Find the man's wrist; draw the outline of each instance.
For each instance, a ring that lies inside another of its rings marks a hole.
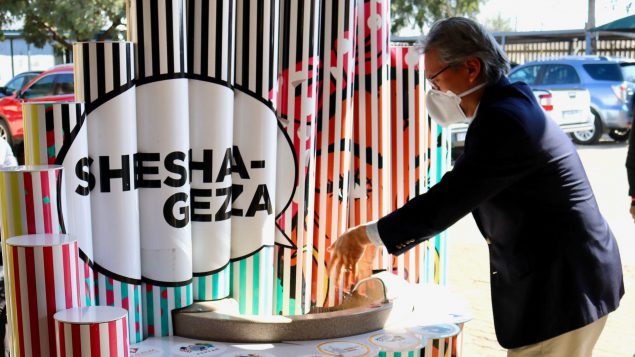
[[[377,221],[372,221],[367,223],[363,226],[365,226],[366,234],[370,242],[375,246],[379,247],[384,245],[379,234],[378,230]]]
[[[631,197],[631,206],[635,206],[635,197]]]

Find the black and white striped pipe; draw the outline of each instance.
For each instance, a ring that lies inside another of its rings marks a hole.
[[[232,171],[233,192],[232,213],[232,238],[231,257],[233,266],[232,281],[233,296],[238,300],[241,313],[267,315],[273,313],[273,248],[275,237],[276,157],[278,126],[275,110],[278,74],[278,34],[280,1],[276,0],[236,0],[236,60],[233,141],[234,167]]]
[[[315,131],[317,120],[318,71],[320,62],[319,49],[320,2],[313,0],[288,0],[281,5],[279,62],[280,68],[277,112],[281,130],[278,135],[277,161],[276,204],[277,242],[282,242],[276,251],[276,278],[281,289],[276,291],[276,313],[286,315],[307,313],[310,308],[310,291],[305,291],[310,285],[312,271],[314,198],[315,194]]]
[[[133,14],[132,38],[137,40],[137,80],[136,100],[138,133],[137,138],[137,186],[139,190],[139,202],[141,249],[141,267],[145,291],[156,290],[152,297],[144,295],[145,301],[156,297],[156,302],[144,304],[144,331],[149,336],[161,336],[172,335],[171,310],[191,304],[193,297],[186,292],[192,289],[192,242],[190,218],[189,142],[189,90],[186,76],[187,66],[186,7],[184,0],[136,0],[131,3]]]
[[[194,300],[215,300],[229,296],[231,239],[231,203],[232,181],[231,177],[234,113],[234,93],[233,88],[235,44],[235,18],[236,12],[234,0],[190,0],[187,4],[188,42],[189,115],[190,121],[190,170],[192,215],[193,283]]]
[[[134,69],[134,57],[133,44],[129,42],[91,42],[74,44],[75,72],[75,95],[77,100],[86,101],[89,159],[75,168],[83,175],[87,172],[86,183],[90,190],[94,264],[94,272],[96,276],[96,299],[98,305],[110,305],[127,308],[130,314],[129,325],[130,340],[138,342],[143,337],[139,328],[141,321],[141,308],[140,304],[141,280],[138,192],[135,188],[134,161],[137,151],[136,94],[133,77]]]

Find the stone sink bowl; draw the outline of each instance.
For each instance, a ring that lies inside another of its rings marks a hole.
[[[173,312],[174,335],[188,338],[204,340],[240,343],[272,343],[286,341],[317,340],[337,338],[361,334],[382,329],[390,314],[393,303],[387,299],[385,281],[375,276],[357,282],[351,294],[347,294],[340,305],[326,308],[314,308],[308,314],[293,316],[252,316],[238,314],[238,303],[233,299],[205,302],[197,302],[187,307]]]

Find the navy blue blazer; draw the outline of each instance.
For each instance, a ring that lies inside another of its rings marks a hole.
[[[616,241],[607,223],[600,213],[584,169],[574,146],[554,121],[546,117],[528,86],[523,83],[511,84],[505,78],[486,88],[477,113],[466,134],[464,153],[458,158],[452,171],[445,174],[440,182],[429,190],[378,221],[378,232],[389,253],[399,254],[443,231],[467,214],[471,212],[489,247],[491,290],[495,328],[499,343],[506,348],[515,348],[539,342],[586,325],[616,309],[624,292],[620,257]]]

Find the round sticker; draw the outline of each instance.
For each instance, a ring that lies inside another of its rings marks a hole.
[[[408,333],[394,333],[386,332],[376,334],[369,337],[369,342],[385,351],[391,351],[400,352],[416,350],[420,346],[420,339]]]
[[[179,343],[173,348],[173,352],[177,355],[184,356],[215,356],[226,350],[226,346],[217,343],[207,342],[192,342],[190,343]]]
[[[454,324],[435,324],[437,325],[420,326],[414,327],[409,330],[418,335],[429,338],[434,339],[449,337],[454,336],[460,332],[460,330],[458,326]]]
[[[318,345],[317,348],[319,352],[324,353],[330,356],[347,357],[351,357],[366,356],[370,351],[369,346],[360,343],[348,341],[332,341],[328,342],[325,342]]]

